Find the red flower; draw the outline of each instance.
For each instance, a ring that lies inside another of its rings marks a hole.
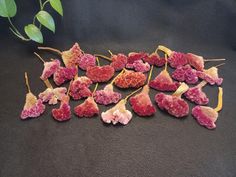
[[[84,101],[85,102],[75,107],[74,110],[75,114],[79,117],[92,117],[98,114],[99,114],[99,109],[93,98],[94,97],[89,97]]]
[[[141,92],[134,96],[130,98],[130,103],[134,112],[138,114],[140,116],[149,116],[153,115],[156,111],[155,107],[153,105],[149,96],[149,87],[147,84],[145,87],[144,85],[142,92]]]
[[[106,82],[110,80],[113,76],[115,71],[113,67],[108,65],[104,65],[106,66],[100,66],[88,67],[87,69],[86,76],[92,80],[94,82]]]
[[[66,81],[73,79],[76,74],[77,74],[77,70],[76,67],[70,68],[63,67],[59,67],[55,73],[54,72],[54,76],[53,79],[56,84],[57,86],[58,84],[58,86],[62,84]]]
[[[52,115],[54,119],[61,122],[61,121],[65,121],[70,120],[71,116],[71,112],[69,102],[69,96],[66,96],[62,99],[60,107],[57,109],[52,109]]]
[[[128,70],[124,70],[126,71],[123,73],[115,79],[114,83],[117,87],[124,88],[138,88],[144,85],[146,80],[146,76],[142,73],[140,72],[136,72]]]
[[[204,80],[210,84],[211,85],[218,84],[216,85],[221,85],[223,81],[223,78],[220,78],[218,75],[218,68],[216,67],[212,67],[206,70],[203,70],[203,72],[199,71],[197,73],[198,77]]]

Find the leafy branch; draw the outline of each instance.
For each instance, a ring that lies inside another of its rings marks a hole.
[[[41,31],[41,27],[43,26],[48,29],[54,33],[55,33],[55,23],[53,17],[47,12],[44,9],[47,4],[51,4],[49,5],[62,16],[63,16],[63,10],[61,2],[61,0],[47,0],[43,2],[40,0],[39,1],[40,10],[37,13],[33,18],[33,22],[29,24],[24,27],[24,32],[27,34],[22,34],[16,27],[13,23],[11,19],[16,15],[17,11],[17,7],[15,1],[16,0],[0,0],[0,16],[7,18],[10,25],[9,30],[16,36],[22,40],[27,41],[33,40],[34,41],[39,43],[43,43],[43,36]],[[39,23],[39,26],[36,25],[36,19]]]

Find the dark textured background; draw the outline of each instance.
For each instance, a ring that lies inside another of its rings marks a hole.
[[[53,120],[50,115],[51,106],[47,106],[45,113],[40,118],[22,122],[18,117],[24,104],[26,89],[24,83],[23,72],[27,71],[31,80],[30,84],[35,95],[46,88],[38,78],[42,70],[42,65],[33,54],[37,45],[33,43],[24,43],[15,38],[8,29],[7,19],[0,18],[0,91],[1,95],[0,118],[0,177],[90,177],[126,177],[232,177],[236,177],[236,113],[235,108],[236,90],[235,83],[236,73],[235,69],[236,63],[235,57],[236,51],[236,1],[231,0],[104,0],[72,0],[63,2],[64,8],[64,15],[62,19],[54,12],[48,8],[56,19],[56,35],[44,29],[45,45],[63,49],[69,48],[77,40],[85,51],[93,53],[106,53],[107,48],[115,52],[143,51],[152,52],[158,44],[166,45],[177,51],[191,52],[208,57],[223,57],[227,59],[227,64],[220,68],[219,73],[224,79],[224,107],[219,116],[216,130],[210,131],[198,125],[194,119],[190,116],[182,120],[178,120],[158,110],[154,117],[148,118],[141,118],[134,115],[132,121],[126,126],[107,126],[102,123],[99,117],[88,119],[79,119],[74,116],[69,122],[59,123]],[[38,9],[38,1],[17,0],[18,8],[18,14],[14,19],[14,23],[21,27],[31,21],[33,15]],[[217,86],[207,86],[205,90],[210,98],[210,106],[215,107],[217,100]],[[40,52],[43,57],[56,56]],[[161,70],[154,69],[154,76]],[[152,97],[158,92],[152,90]],[[206,68],[215,64],[207,63]],[[79,102],[71,102],[72,107]],[[100,107],[102,111],[105,107]]]

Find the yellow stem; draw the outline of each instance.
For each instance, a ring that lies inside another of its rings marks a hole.
[[[153,68],[155,66],[152,65],[149,73],[147,85],[148,85],[150,81],[152,76]]]
[[[121,75],[121,73],[122,75],[125,70],[126,69],[124,69],[122,69],[122,71],[109,83],[112,85],[117,77]]]
[[[179,97],[189,89],[188,85],[184,83],[182,83],[178,88],[172,95],[175,96]]]
[[[167,67],[168,63],[167,58],[167,54],[165,54],[165,61],[166,59],[164,71],[168,72],[167,71]]]
[[[61,55],[62,55],[62,52],[59,50],[54,48],[48,47],[38,47],[38,49],[43,50],[47,50],[55,52]]]
[[[47,79],[45,80],[43,80],[45,84],[47,87],[47,88],[51,88],[52,89],[53,88],[49,80]]]
[[[70,92],[71,85],[73,82],[73,80],[71,80],[69,84],[67,92],[67,97],[69,94],[69,90]]]
[[[222,109],[223,105],[223,91],[222,87],[219,87],[218,100],[218,104],[216,108],[214,110],[218,112]]]
[[[93,96],[96,91],[98,87],[98,83],[97,82],[93,91],[93,92],[92,94]]]
[[[44,63],[45,63],[45,61],[38,53],[34,52],[34,53],[38,58],[39,59]]]
[[[113,53],[110,51],[112,50],[108,50],[108,51],[112,57]]]
[[[78,79],[78,73],[79,69],[78,71],[78,65],[76,65],[76,70],[77,70],[76,74],[74,78],[75,80]]]
[[[216,68],[221,66],[225,64],[226,63],[223,63],[219,64],[215,66],[212,67],[216,67]]]
[[[104,55],[98,54],[93,54],[97,57],[100,57],[110,61],[112,61],[112,59]]]
[[[204,87],[207,83],[207,82],[203,80],[203,81],[198,84],[197,87],[199,88]]]
[[[30,84],[29,86],[29,81],[28,76],[26,71],[25,74],[25,82],[29,93],[31,93]]]
[[[96,57],[96,60],[99,67],[100,65],[100,63],[98,57]]]
[[[164,46],[160,45],[158,46],[158,50],[160,50],[167,54],[169,57],[171,54],[172,52],[173,51],[168,48]]]
[[[124,100],[127,101],[128,98],[142,89],[142,87],[141,87],[138,89],[126,96]]]

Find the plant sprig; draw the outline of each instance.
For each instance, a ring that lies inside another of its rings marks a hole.
[[[29,24],[24,27],[24,32],[27,33],[23,35],[16,27],[13,23],[11,19],[12,18],[16,15],[17,11],[17,7],[15,1],[16,0],[0,0],[0,16],[7,18],[9,22],[10,26],[9,28],[13,34],[22,40],[26,41],[30,41],[31,40],[39,43],[43,43],[43,36],[41,31],[41,27],[43,26],[48,29],[54,33],[55,33],[55,23],[53,17],[46,11],[44,9],[47,4],[50,4],[51,7],[62,16],[63,16],[63,10],[61,0],[47,0],[43,2],[40,0],[39,1],[40,10],[35,15],[33,18],[33,22]],[[39,26],[36,25],[36,19],[39,23]]]

